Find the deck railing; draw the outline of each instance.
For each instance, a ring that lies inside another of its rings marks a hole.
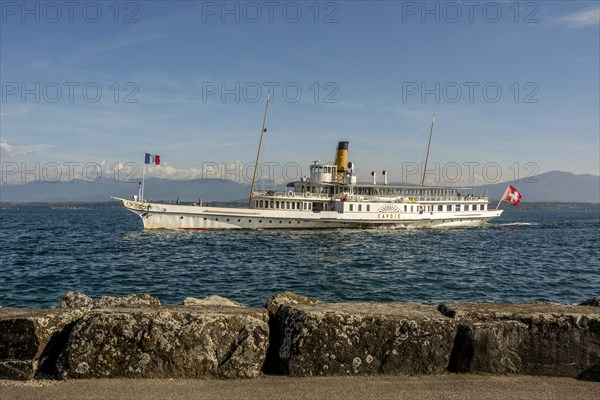
[[[443,202],[488,202],[488,198],[484,196],[475,196],[471,195],[463,196],[406,196],[372,195],[357,195],[339,194],[335,195],[310,193],[309,197],[304,193],[289,191],[287,192],[256,192],[254,197],[259,197],[266,196],[272,198],[295,199],[314,199],[335,200],[344,199],[355,202],[368,201],[384,201],[390,203],[432,202],[436,203]]]

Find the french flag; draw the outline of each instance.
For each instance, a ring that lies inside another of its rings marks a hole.
[[[152,155],[148,153],[145,153],[145,164],[149,164],[160,165],[160,156],[158,155]]]

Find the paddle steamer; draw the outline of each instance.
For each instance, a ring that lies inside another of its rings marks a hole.
[[[145,229],[171,229],[194,230],[229,229],[309,229],[344,228],[393,228],[455,226],[464,226],[480,224],[501,215],[502,210],[488,209],[489,201],[487,196],[466,194],[463,189],[448,187],[424,186],[424,177],[421,186],[400,186],[387,184],[387,174],[383,172],[383,183],[376,183],[376,175],[373,171],[371,184],[358,183],[353,164],[348,161],[349,141],[338,142],[334,163],[312,162],[309,176],[287,184],[286,190],[255,191],[256,168],[247,207],[233,208],[204,206],[200,203],[195,205],[184,205],[146,201],[138,195],[132,200],[116,198],[121,201],[124,207],[140,216]],[[267,103],[257,158],[258,163],[263,134],[266,130]]]

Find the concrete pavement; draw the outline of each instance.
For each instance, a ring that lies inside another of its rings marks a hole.
[[[429,376],[405,376],[298,378],[267,376],[253,380],[130,380],[124,379],[49,381],[14,381],[0,380],[0,400],[36,400],[81,399],[92,400],[125,399],[163,400],[174,399],[208,399],[212,400],[231,399],[316,399],[337,400],[357,399],[372,400],[397,399],[423,400],[436,399],[474,399],[481,400],[518,399],[563,400],[600,398],[600,383],[579,381],[569,378],[526,376],[503,376],[460,374],[444,374]]]

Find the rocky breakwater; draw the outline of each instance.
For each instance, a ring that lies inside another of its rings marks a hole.
[[[26,309],[0,308],[0,379],[27,379],[48,377],[69,378],[255,378],[265,372],[301,376],[379,375],[479,372],[498,374],[525,374],[574,377],[600,382],[600,297],[593,298],[579,305],[564,305],[549,303],[509,304],[473,303],[445,303],[435,306],[413,303],[387,303],[365,302],[331,303],[285,291],[267,300],[266,309],[254,309],[218,296],[201,299],[186,298],[181,305],[161,305],[159,300],[149,295],[134,295],[94,299],[79,293],[67,293],[58,309]]]
[[[249,308],[216,296],[205,299],[187,298],[181,306],[162,306],[157,299],[147,295],[118,297],[104,297],[96,301],[77,293],[70,293],[65,296],[60,309],[35,310],[17,309],[0,309],[0,378],[29,379],[44,373],[64,378],[254,378],[261,374],[269,339],[267,310]],[[50,347],[52,356],[44,358]],[[14,372],[19,365],[21,373]],[[49,327],[44,330],[37,326]]]
[[[548,303],[510,304],[464,303],[445,303],[438,305],[441,313],[456,320],[459,324],[449,368],[451,372],[481,372],[501,374],[509,373],[554,376],[578,377],[584,379],[600,380],[600,308],[592,305],[598,305],[598,297],[583,303],[591,306],[575,305],[564,305]]]
[[[456,320],[443,315],[432,306],[414,303],[327,303],[286,292],[268,299],[267,305],[272,321],[272,336],[276,334],[276,342],[270,344],[276,348],[280,372],[295,376],[363,375],[437,373],[445,371],[448,365],[458,324]]]

